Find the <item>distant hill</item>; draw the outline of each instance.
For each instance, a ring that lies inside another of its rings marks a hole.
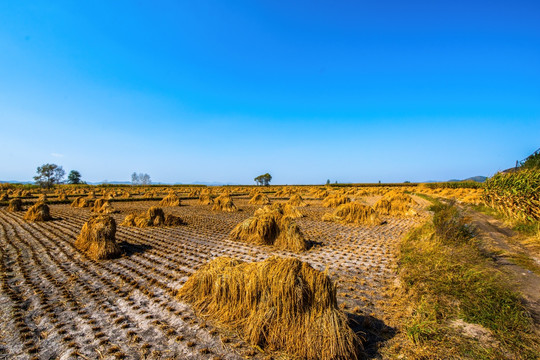
[[[485,176],[475,176],[466,179],[463,181],[472,181],[479,182],[481,183],[486,181],[487,179],[487,177]]]
[[[487,177],[483,176],[476,176],[465,179],[452,179],[445,181],[439,181],[435,180],[425,181],[425,183],[442,182],[452,182],[471,181],[479,182],[481,183],[486,181],[487,179]]]

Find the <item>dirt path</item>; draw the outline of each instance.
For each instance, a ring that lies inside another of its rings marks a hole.
[[[519,235],[506,226],[500,221],[489,216],[469,209],[465,209],[465,214],[470,217],[472,224],[476,227],[478,235],[485,250],[494,260],[497,266],[507,274],[517,290],[523,295],[526,304],[530,311],[536,326],[536,330],[540,332],[540,276],[522,266],[515,263],[512,259],[519,254],[527,254],[527,249],[520,245],[518,241],[512,239]]]

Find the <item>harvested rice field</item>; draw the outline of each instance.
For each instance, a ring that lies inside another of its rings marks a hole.
[[[240,223],[252,217],[262,205],[250,205],[250,195],[242,192],[229,194],[237,211],[213,210],[214,205],[200,205],[199,193],[188,194],[187,190],[167,206],[162,207],[165,216],[173,215],[182,220],[169,226],[162,222],[157,226],[142,227],[121,225],[128,214],[145,214],[168,194],[164,191],[161,195],[119,194],[120,202],[111,197],[110,204],[114,210],[109,214],[116,225],[115,241],[123,254],[104,260],[95,260],[75,245],[81,230],[93,215],[90,207],[74,207],[69,204],[82,194],[70,195],[67,200],[48,203],[52,221],[29,221],[24,219],[25,211],[9,211],[7,206],[0,207],[1,280],[0,295],[0,354],[15,359],[94,359],[98,358],[137,359],[285,359],[293,355],[266,339],[265,346],[251,345],[245,336],[228,323],[206,316],[180,297],[179,291],[189,278],[205,265],[217,258],[226,257],[248,264],[263,261],[275,257],[297,259],[315,269],[323,281],[326,275],[330,278],[329,302],[335,290],[336,306],[329,305],[332,312],[344,317],[360,341],[357,357],[379,357],[378,347],[397,330],[388,322],[381,304],[396,277],[397,244],[405,234],[431,216],[426,209],[428,200],[412,195],[414,215],[404,216],[379,215],[376,224],[350,224],[332,221],[323,221],[323,217],[334,212],[337,208],[323,206],[323,199],[313,195],[315,191],[302,193],[302,206],[296,208],[303,217],[294,219],[295,225],[310,245],[308,250],[299,252],[280,250],[270,245],[261,245],[232,240],[230,233]],[[352,200],[371,206],[382,198],[382,193],[355,194]],[[274,191],[267,194],[271,203],[288,201],[291,194],[276,198]],[[38,199],[28,194],[24,200],[26,209]],[[296,353],[297,357],[314,358],[314,355],[303,355]],[[341,358],[335,354],[324,358]]]

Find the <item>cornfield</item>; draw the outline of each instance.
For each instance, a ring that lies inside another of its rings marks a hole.
[[[498,173],[486,181],[485,186],[484,197],[485,203],[496,209],[513,218],[533,221],[534,220],[540,220],[540,170],[536,169],[527,169],[511,173]]]

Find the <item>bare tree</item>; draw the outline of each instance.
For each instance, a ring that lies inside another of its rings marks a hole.
[[[132,181],[132,185],[150,185],[151,183],[150,175],[141,173],[137,174],[135,171],[131,176]]]

